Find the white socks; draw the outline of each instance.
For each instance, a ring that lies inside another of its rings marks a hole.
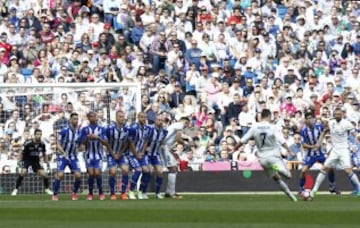
[[[280,179],[275,181],[279,184],[279,185],[281,189],[291,200],[296,201],[297,201],[295,196],[293,195],[285,182]]]
[[[356,174],[354,173],[353,173],[349,175],[349,178],[351,182],[354,186],[356,186],[357,189],[355,190],[359,191],[360,189],[360,183],[358,178]]]
[[[326,178],[327,174],[326,172],[320,171],[316,179],[316,181],[312,190],[313,193],[317,192],[320,186],[324,180]]]
[[[176,180],[177,173],[169,173],[168,176],[168,180],[167,184],[166,193],[170,194],[171,195],[175,195],[176,191],[175,192]]]

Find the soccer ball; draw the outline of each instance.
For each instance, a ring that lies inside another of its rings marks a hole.
[[[307,189],[305,189],[301,194],[302,199],[305,201],[312,201],[313,199],[313,197],[311,193],[311,190]]]

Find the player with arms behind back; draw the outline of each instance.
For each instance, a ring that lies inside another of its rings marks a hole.
[[[103,154],[103,146],[109,147],[108,146],[106,139],[105,129],[99,125],[98,126],[97,120],[97,116],[95,112],[88,112],[87,116],[89,124],[81,129],[80,141],[85,147],[85,158],[88,176],[88,180],[89,192],[87,199],[89,200],[93,200],[93,193],[94,177],[97,181],[97,185],[99,193],[99,199],[104,201],[105,197],[103,193],[102,184],[102,177],[101,173]]]
[[[259,150],[257,154],[260,163],[264,169],[264,171],[278,183],[282,191],[293,201],[297,201],[297,199],[292,193],[289,189],[287,185],[281,178],[282,175],[287,178],[291,178],[291,174],[284,162],[282,158],[278,146],[278,142],[282,146],[287,150],[289,154],[293,155],[293,153],[288,146],[285,141],[281,136],[282,135],[278,130],[276,126],[270,123],[271,119],[271,111],[268,109],[263,109],[261,113],[261,121],[253,125],[250,129],[241,139],[239,144],[237,148],[248,141],[250,138],[254,138],[256,145]]]
[[[312,197],[317,192],[321,184],[324,180],[326,175],[330,168],[334,168],[338,166],[337,165],[344,169],[348,176],[351,183],[355,188],[355,195],[360,196],[360,184],[357,175],[353,172],[351,162],[351,157],[349,145],[348,140],[350,131],[353,133],[354,127],[349,120],[343,118],[343,113],[341,108],[336,108],[334,112],[334,119],[331,119],[328,124],[329,129],[332,142],[333,148],[325,162],[316,179],[316,181],[311,193]]]
[[[163,197],[160,193],[160,189],[163,181],[162,172],[163,168],[160,156],[160,151],[163,145],[163,143],[169,131],[163,128],[163,117],[160,115],[158,115],[155,121],[155,125],[151,129],[149,139],[149,145],[146,154],[145,153],[146,159],[146,164],[144,164],[143,169],[143,174],[141,180],[140,190],[143,194],[144,199],[148,198],[146,193],[151,177],[150,172],[151,164],[154,168],[156,173],[155,190],[155,197],[159,199],[163,199]],[[144,169],[146,169],[146,172],[144,172]]]
[[[58,150],[57,161],[57,167],[58,171],[53,183],[53,187],[54,193],[51,200],[58,201],[58,194],[60,187],[60,182],[63,178],[65,169],[68,165],[75,178],[74,184],[73,191],[71,196],[72,200],[78,200],[77,192],[80,186],[81,178],[80,168],[78,159],[77,155],[78,147],[78,141],[80,134],[79,130],[77,129],[78,125],[79,117],[77,113],[71,113],[69,126],[62,129],[59,135],[59,141],[56,146]]]
[[[120,166],[121,171],[122,175],[122,179],[121,192],[120,199],[124,200],[128,199],[126,192],[128,181],[129,162],[127,157],[123,153],[128,146],[129,141],[128,141],[130,129],[129,127],[125,125],[125,113],[122,111],[116,111],[116,123],[112,125],[107,128],[106,133],[108,140],[109,146],[112,150],[108,150],[107,158],[109,170],[109,176],[110,198],[112,200],[116,200],[115,190],[116,182],[116,177],[117,167]]]
[[[300,174],[299,187],[299,193],[301,194],[304,190],[306,172],[316,163],[323,165],[325,161],[325,155],[322,149],[322,143],[324,139],[325,133],[324,128],[322,124],[315,124],[314,116],[313,112],[310,110],[305,113],[305,125],[301,131],[300,134],[302,138],[302,145],[304,149],[305,155],[303,161],[303,166]],[[331,193],[335,193],[339,194],[335,187],[335,175],[334,170],[329,170],[328,176],[329,182],[329,190]]]
[[[29,167],[32,167],[33,172],[38,174],[43,180],[46,194],[52,195],[53,193],[49,188],[49,181],[47,175],[44,170],[40,163],[40,155],[42,155],[46,164],[48,161],[46,153],[46,147],[44,143],[41,139],[42,137],[42,132],[39,128],[34,131],[34,138],[26,141],[23,146],[22,152],[19,158],[19,163],[23,163],[21,171],[19,177],[17,178],[16,185],[15,189],[11,193],[12,196],[16,196],[19,188],[25,176],[27,175]]]

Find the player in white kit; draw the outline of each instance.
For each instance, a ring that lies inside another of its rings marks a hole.
[[[168,175],[167,189],[166,187],[165,197],[172,198],[181,198],[176,192],[175,188],[176,184],[176,177],[178,168],[178,164],[176,159],[173,153],[172,154],[172,149],[176,142],[180,143],[184,143],[183,138],[189,136],[184,135],[182,131],[189,126],[191,120],[187,117],[182,117],[179,122],[172,124],[167,128],[168,132],[167,136],[164,141],[164,146],[162,152],[162,159],[165,167],[167,167],[169,172]]]
[[[289,189],[287,185],[280,177],[283,176],[287,178],[291,178],[291,174],[284,162],[281,156],[281,153],[278,147],[278,142],[282,146],[287,150],[289,154],[293,155],[285,141],[281,133],[278,129],[278,127],[270,123],[271,119],[271,111],[268,109],[264,109],[261,114],[261,122],[254,124],[246,134],[241,138],[240,143],[237,147],[239,147],[247,142],[250,138],[254,138],[256,145],[258,149],[257,156],[261,165],[266,173],[278,183],[281,189],[291,200],[296,202],[298,200],[294,195]]]
[[[351,154],[348,141],[349,135],[354,129],[354,127],[349,120],[343,118],[343,113],[341,108],[336,108],[334,112],[334,119],[331,119],[328,124],[328,129],[330,132],[333,147],[330,153],[318,175],[314,186],[311,192],[312,196],[317,192],[321,184],[325,180],[326,174],[330,168],[341,167],[348,175],[349,179],[351,183],[355,188],[355,195],[360,196],[360,184],[357,175],[353,172],[351,162]]]

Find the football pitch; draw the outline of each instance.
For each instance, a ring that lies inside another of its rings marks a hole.
[[[319,195],[312,201],[291,202],[283,194],[268,195],[252,194],[242,195],[186,195],[180,200],[170,199],[158,200],[152,198],[148,200],[120,201],[121,200],[111,201],[107,199],[101,202],[96,198],[92,201],[85,201],[85,195],[81,195],[78,201],[71,201],[69,195],[61,195],[59,201],[55,202],[51,201],[48,195],[19,195],[15,197],[0,194],[0,227],[5,228],[9,227],[44,228],[90,228],[133,227],[156,228],[188,228],[197,227],[204,228],[237,227],[265,228],[272,227],[280,228],[313,227],[360,227],[360,198],[346,194],[340,196],[334,195]]]

